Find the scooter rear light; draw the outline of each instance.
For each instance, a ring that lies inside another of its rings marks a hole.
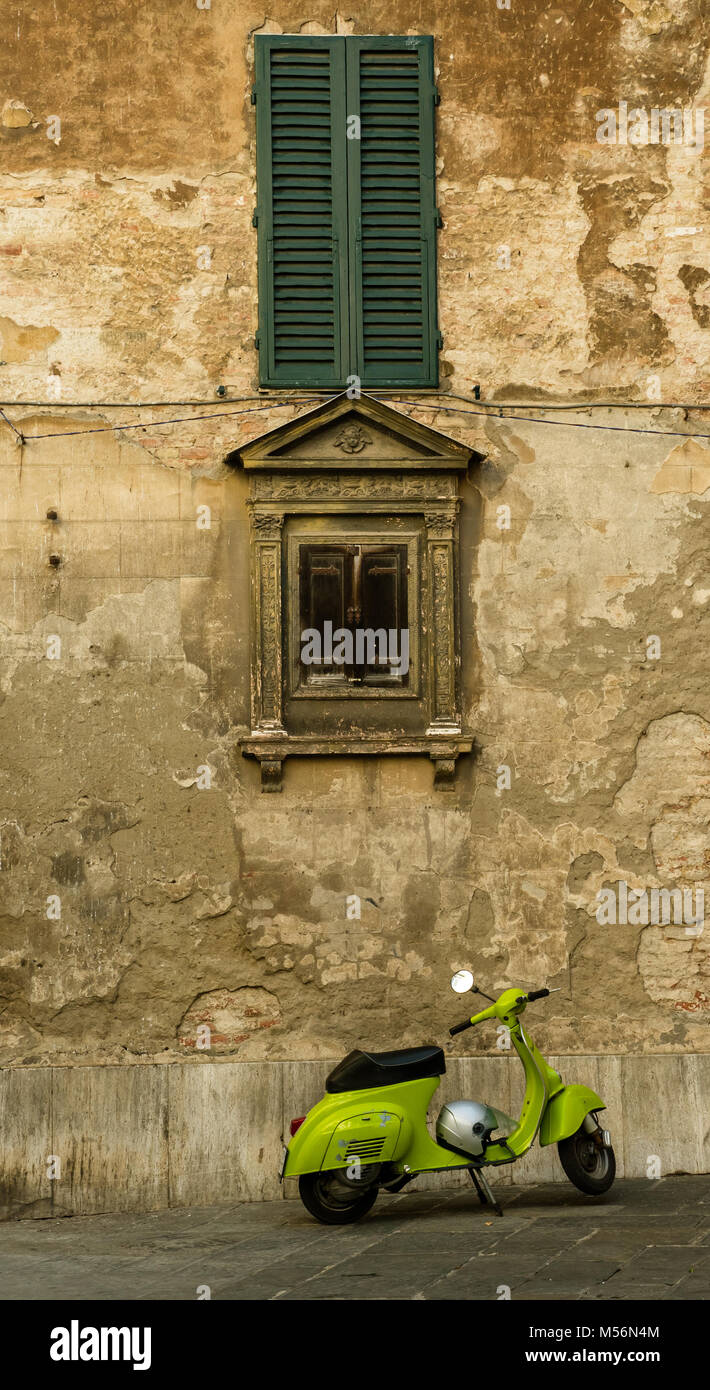
[[[296,1132],[303,1123],[306,1117],[305,1115],[301,1117],[292,1119],[289,1127],[291,1137],[295,1136]]]

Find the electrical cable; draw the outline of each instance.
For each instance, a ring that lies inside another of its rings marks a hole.
[[[631,409],[659,409],[710,410],[710,403],[696,403],[644,401],[602,400],[557,403],[544,401],[534,402],[520,402],[490,401],[462,395],[453,393],[439,393],[453,399],[465,401],[494,408],[562,410],[580,410],[598,408]]]
[[[147,401],[143,402],[129,401],[114,402],[98,401],[83,402],[59,400],[43,401],[16,400],[0,401],[0,408],[16,406],[41,408],[78,409],[90,408],[123,409],[166,408],[178,406],[201,406],[215,403],[213,398],[197,400],[193,399],[169,401]],[[223,404],[231,404],[241,401],[264,400],[264,392],[254,395],[224,397]],[[300,399],[300,394],[296,393],[293,398],[284,395],[275,404],[287,403],[292,399]]]
[[[21,444],[25,443],[24,435],[18,430],[14,424],[5,413],[1,406],[0,409],[0,416],[10,427],[14,432]]]
[[[575,402],[529,401],[510,401],[488,400],[452,392],[428,391],[423,400],[440,398],[458,400],[496,409],[539,409],[560,411],[605,408],[624,409],[660,409],[710,410],[710,403],[690,402],[670,402],[611,400],[586,400]],[[69,409],[126,409],[165,408],[209,405],[214,401],[210,398],[167,401],[147,401],[143,402],[127,401],[116,402],[100,401],[38,401],[12,400],[0,401],[0,409],[15,406],[48,409],[52,408]],[[256,400],[265,400],[264,393],[256,395],[225,397],[224,404]],[[268,397],[275,405],[286,404],[302,399],[298,394],[290,397],[280,394],[280,399]],[[365,393],[376,398],[397,399],[386,392],[374,389]],[[332,398],[326,389],[320,396],[308,399],[320,400]]]
[[[49,432],[27,436],[22,435],[0,408],[0,414],[26,444],[39,440],[54,438],[68,438],[100,432],[115,432],[129,430],[154,429],[177,423],[191,423],[195,421],[256,413],[271,409],[273,404],[311,404],[313,397],[299,400],[278,402],[256,408],[240,409],[228,411],[213,412],[209,414],[189,417],[176,417],[169,420],[114,424],[78,430]]]
[[[606,425],[582,422],[574,422],[559,420],[536,419],[530,416],[506,415],[491,416],[484,411],[476,410],[464,410],[459,407],[431,406],[431,410],[436,413],[454,413],[464,415],[474,415],[490,420],[503,422],[513,420],[524,423],[601,431],[620,432],[665,437],[692,438],[710,438],[710,434],[691,430],[681,431],[647,429],[640,427]],[[421,402],[399,401],[400,404],[413,406],[419,409],[425,408]],[[500,411],[505,408],[497,405],[496,409]]]
[[[542,419],[535,416],[503,413],[519,409],[568,409],[585,410],[593,404],[621,410],[633,407],[649,409],[709,409],[706,405],[691,406],[630,403],[583,403],[557,406],[538,403],[526,406],[496,402],[477,401],[473,398],[445,393],[433,393],[425,398],[415,401],[378,394],[375,398],[391,405],[409,406],[421,410],[428,409],[435,413],[453,413],[465,416],[472,415],[491,420],[512,420],[522,423],[652,436],[683,438],[710,438],[710,434],[691,430],[668,430],[629,426],[597,424],[589,422]],[[307,405],[324,403],[334,397],[293,397],[270,399],[261,406],[215,412],[204,415],[157,420],[138,423],[121,423],[70,431],[58,431],[26,436],[19,431],[0,406],[0,415],[23,443],[52,438],[66,438],[100,432],[116,432],[134,429],[155,429],[178,423],[192,423],[197,421],[263,412],[285,405]],[[437,404],[441,397],[465,402],[467,409]],[[239,400],[264,399],[254,396],[230,398],[229,405]],[[112,405],[95,406],[91,408],[120,408]],[[147,402],[139,408],[149,408]],[[82,408],[90,408],[88,403]]]

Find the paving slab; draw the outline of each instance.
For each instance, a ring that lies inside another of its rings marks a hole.
[[[710,1176],[676,1176],[655,1180],[620,1180],[604,1199],[592,1199],[554,1183],[498,1189],[505,1216],[499,1218],[468,1189],[382,1195],[366,1219],[354,1226],[329,1228],[315,1223],[298,1202],[229,1202],[220,1206],[12,1221],[0,1225],[0,1296],[7,1301],[85,1300],[192,1301],[204,1296],[206,1285],[212,1299],[240,1301],[500,1301],[504,1299],[542,1301],[708,1300],[710,1292]]]

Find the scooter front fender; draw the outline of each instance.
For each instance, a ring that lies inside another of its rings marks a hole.
[[[602,1099],[591,1089],[581,1085],[567,1085],[557,1092],[548,1102],[539,1131],[539,1141],[541,1146],[552,1144],[569,1137],[577,1131],[588,1113],[606,1108]]]

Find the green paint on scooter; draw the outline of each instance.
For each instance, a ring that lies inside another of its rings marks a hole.
[[[527,1152],[537,1136],[542,1145],[558,1143],[577,1135],[589,1115],[604,1108],[604,1102],[593,1090],[581,1085],[564,1085],[559,1075],[549,1066],[519,1021],[531,997],[519,989],[508,989],[492,1004],[453,1031],[491,1021],[504,1025],[525,1070],[526,1086],[520,1117],[503,1140],[489,1142],[480,1158],[445,1147],[430,1137],[426,1122],[428,1107],[441,1081],[439,1076],[328,1094],[310,1110],[289,1145],[281,1175],[287,1177],[352,1171],[351,1164],[367,1178],[367,1164],[378,1164],[371,1172],[386,1171],[387,1186],[420,1173],[466,1168],[475,1170],[512,1163]],[[550,991],[535,991],[535,998]],[[588,1129],[598,1129],[595,1122]]]

